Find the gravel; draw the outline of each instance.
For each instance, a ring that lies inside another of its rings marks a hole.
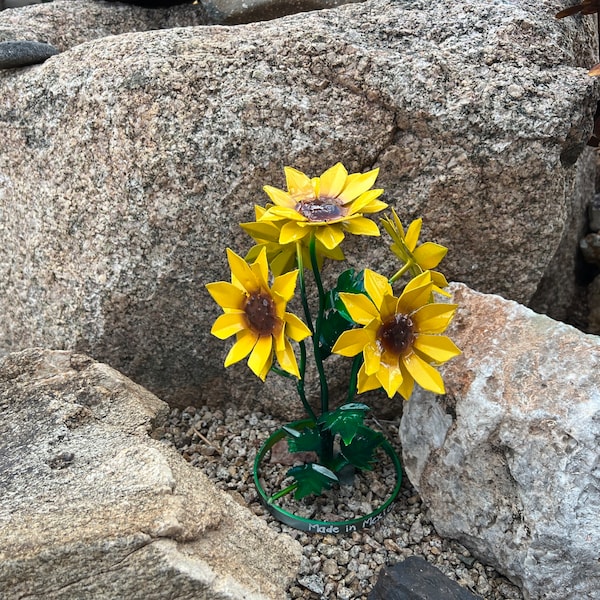
[[[285,423],[259,412],[248,414],[229,407],[227,410],[189,407],[184,410],[172,409],[167,422],[154,432],[154,436],[174,445],[186,460],[203,471],[217,487],[229,493],[236,501],[267,521],[275,530],[285,533],[298,540],[304,550],[298,579],[289,587],[287,598],[319,599],[366,600],[382,566],[396,563],[411,555],[420,555],[465,588],[487,600],[523,600],[520,590],[492,568],[476,560],[466,548],[455,541],[439,537],[427,515],[427,509],[406,477],[392,511],[376,526],[343,536],[302,532],[281,524],[268,514],[260,502],[253,482],[252,465],[255,455],[266,438]],[[382,431],[400,455],[398,436],[399,422],[370,420],[367,424]],[[357,506],[378,506],[378,495],[369,490],[353,500]],[[304,509],[309,511],[311,502],[304,502]],[[267,465],[267,469],[280,467]],[[314,517],[324,519],[319,513]]]

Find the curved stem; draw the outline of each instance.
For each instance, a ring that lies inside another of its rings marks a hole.
[[[358,353],[354,358],[352,366],[348,388],[348,394],[345,402],[346,404],[352,402],[356,393],[358,372],[362,363],[362,353]]]
[[[316,423],[317,419],[316,415],[306,398],[304,387],[304,381],[306,358],[306,347],[304,341],[299,342],[301,356],[300,357],[300,366],[299,364],[300,377],[297,382],[297,390],[303,405],[310,418]]]
[[[321,410],[322,414],[328,412],[329,398],[327,382],[320,350],[321,325],[324,317],[325,303],[325,293],[322,282],[319,269],[316,251],[316,237],[312,233],[309,243],[309,250],[312,268],[318,292],[318,298],[319,302],[318,311],[313,337],[314,355],[319,377],[321,393]]]
[[[292,484],[270,496],[267,501],[270,504],[274,502],[280,498],[296,490],[298,486],[297,482]]]
[[[302,251],[300,243],[296,243],[297,262],[299,274],[298,273],[301,300],[305,316],[307,323],[306,323],[314,337],[314,329],[306,294],[306,286],[305,282]]]

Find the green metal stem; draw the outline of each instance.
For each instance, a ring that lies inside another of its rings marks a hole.
[[[313,342],[315,361],[319,376],[321,395],[321,411],[324,415],[329,409],[329,395],[327,382],[320,350],[320,343],[322,322],[324,317],[325,303],[325,293],[322,282],[319,269],[316,250],[316,238],[313,232],[309,242],[309,251],[313,273],[317,287],[319,304],[313,337]]]

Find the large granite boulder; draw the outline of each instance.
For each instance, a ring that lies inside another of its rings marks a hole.
[[[494,566],[522,588],[526,600],[578,600],[597,597],[600,586],[600,455],[600,337],[585,334],[498,296],[475,293],[463,285],[455,284],[452,291],[459,308],[449,334],[465,353],[442,367],[448,395],[440,397],[418,390],[405,406],[400,429],[405,471],[430,510],[429,514],[439,535],[456,538],[484,562]]]
[[[300,545],[288,536],[278,534],[225,493],[217,490],[199,470],[187,464],[173,448],[148,436],[152,428],[167,412],[167,404],[107,366],[70,352],[28,350],[5,357],[0,363],[0,589],[3,600],[26,598],[45,600],[87,598],[96,600],[133,599],[281,599],[300,566]]]
[[[562,243],[578,243],[567,223],[576,219],[593,178],[589,153],[582,152],[590,133],[599,89],[584,67],[593,62],[592,23],[555,20],[553,3],[483,3],[478,0],[427,2],[371,1],[235,27],[191,27],[108,36],[72,47],[39,66],[0,73],[2,145],[0,151],[0,353],[36,345],[78,349],[107,362],[172,403],[273,400],[266,408],[290,414],[277,379],[264,390],[243,364],[223,370],[226,345],[210,336],[209,329],[219,311],[204,289],[205,283],[226,278],[225,245],[242,252],[251,245],[237,225],[253,218],[253,203],[265,203],[264,183],[281,186],[286,163],[316,175],[340,159],[354,172],[381,166],[379,182],[404,221],[422,215],[427,236],[451,248],[445,263],[448,276],[525,303],[531,299]],[[355,266],[392,270],[386,244],[370,239],[346,246]],[[73,16],[70,0],[53,7]],[[103,19],[108,13],[101,3],[92,3]],[[49,26],[37,20],[31,33]],[[29,10],[50,10],[50,5],[37,5]],[[60,47],[61,35],[47,39]],[[554,287],[555,307],[562,306]],[[7,22],[1,14],[0,32]]]
[[[90,40],[130,32],[190,26],[205,25],[210,20],[203,5],[181,6],[156,10],[123,4],[92,0],[53,0],[52,2],[39,4],[6,10],[0,13],[0,42],[18,40],[28,40],[50,43],[61,51]]]

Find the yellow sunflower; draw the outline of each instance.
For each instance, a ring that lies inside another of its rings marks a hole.
[[[461,353],[455,345],[447,336],[439,335],[446,329],[454,315],[457,305],[429,302],[434,286],[430,272],[426,271],[409,281],[399,298],[395,297],[387,278],[367,269],[364,275],[364,283],[368,297],[363,294],[340,293],[340,297],[353,320],[364,327],[342,332],[331,351],[344,356],[354,356],[362,352],[364,361],[358,375],[358,393],[383,387],[390,398],[397,392],[407,400],[411,395],[415,380],[422,388],[442,395],[445,391],[441,376],[431,363],[440,364]]]
[[[362,215],[376,213],[386,208],[388,204],[376,199],[383,193],[383,189],[371,189],[378,175],[378,168],[363,174],[357,173],[349,174],[341,163],[337,163],[319,177],[311,178],[299,171],[290,167],[285,167],[287,191],[270,186],[263,187],[275,206],[269,206],[258,222],[275,222],[280,229],[279,244],[286,244],[302,240],[313,233],[325,249],[332,250],[342,242],[347,232],[352,234],[378,236],[380,232],[376,224]]]
[[[249,356],[248,365],[253,372],[264,381],[273,363],[274,354],[281,369],[300,378],[300,374],[290,339],[298,342],[311,335],[309,328],[294,314],[285,311],[287,303],[294,295],[298,271],[291,271],[275,278],[271,287],[267,284],[269,275],[265,248],[260,252],[255,262],[251,264],[227,248],[227,255],[231,273],[231,283],[223,281],[211,283],[206,286],[213,299],[223,308],[224,314],[218,317],[211,330],[212,334],[223,340],[236,334],[236,341],[230,350],[225,360],[225,368]]]
[[[417,266],[417,273],[435,268],[445,256],[448,249],[442,245],[431,242],[427,242],[417,245],[422,225],[422,219],[417,219],[411,222],[405,233],[403,226],[394,209],[392,209],[393,218],[385,217],[382,221],[383,226],[392,239],[393,243],[389,249],[404,262],[408,270],[412,266]],[[431,271],[431,276],[435,285],[434,290],[448,296],[440,289],[448,286],[448,282],[441,272]],[[397,273],[391,280],[396,281]],[[398,272],[404,272],[404,268]]]
[[[264,248],[267,254],[267,259],[273,275],[277,276],[295,269],[297,265],[297,242],[294,241],[286,244],[279,244],[281,222],[271,221],[260,221],[267,209],[256,205],[255,209],[256,221],[240,224],[240,226],[258,243],[250,249],[245,258],[248,261],[255,260],[259,253]],[[317,240],[316,245],[316,252],[319,269],[321,268],[325,258],[336,260],[345,260],[344,254],[339,246],[330,250],[326,248]],[[301,248],[304,266],[311,268],[311,262],[307,244],[302,243]]]

